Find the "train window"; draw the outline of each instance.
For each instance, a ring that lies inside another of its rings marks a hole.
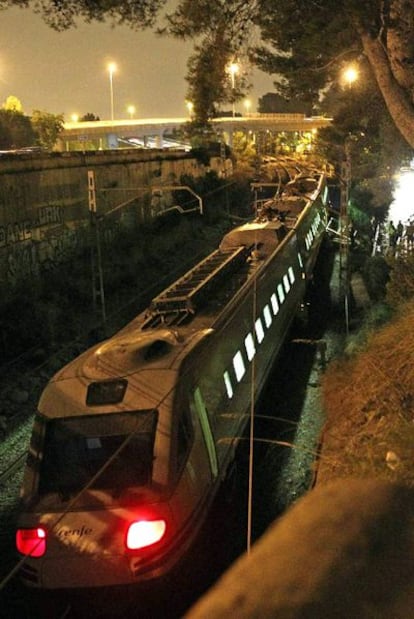
[[[244,362],[242,355],[240,351],[239,350],[233,358],[233,365],[235,372],[237,381],[240,382],[244,375],[246,370]]]
[[[193,437],[193,429],[188,409],[184,407],[181,414],[178,425],[178,437],[177,454],[178,461],[177,463],[179,469],[184,461],[190,445],[192,441]]]
[[[267,328],[271,328],[270,327],[272,323],[272,318],[270,310],[269,305],[266,304],[264,308],[263,313],[265,324]]]
[[[245,341],[245,346],[248,360],[251,361],[253,358],[256,352],[253,335],[250,332],[246,337],[244,343]]]
[[[218,464],[215,444],[206,407],[200,389],[197,387],[194,392],[194,401],[200,422],[209,457],[212,475],[216,478],[218,471]]]
[[[276,295],[277,294],[273,293],[270,300],[271,300],[271,303],[274,316],[275,314],[276,316],[279,310],[279,306]]]
[[[114,489],[118,491],[130,486],[146,485],[150,482],[152,473],[153,448],[157,418],[157,412],[153,410],[57,419],[46,423],[45,439],[42,460],[40,464],[39,481],[39,494],[58,493],[63,498],[67,498],[83,489],[87,485],[95,489]]]
[[[277,291],[280,304],[284,304],[283,303],[285,299],[285,293],[282,285],[280,282],[277,287]]]
[[[233,398],[234,393],[233,388],[231,383],[231,379],[228,371],[225,371],[223,375],[224,382],[227,394],[229,399]]]
[[[124,397],[128,382],[126,379],[116,379],[114,380],[109,380],[90,383],[87,391],[86,404],[89,406],[105,405],[118,403],[122,401]]]
[[[302,258],[300,253],[298,251],[298,261],[301,268],[303,268],[304,265],[303,262]]]
[[[294,283],[295,279],[294,271],[292,267],[289,267],[288,270],[288,274],[291,285],[292,284]]]
[[[255,322],[255,330],[258,343],[260,343],[263,341],[264,337],[264,331],[262,323],[260,318],[258,318]]]
[[[290,282],[288,276],[285,274],[283,277],[283,282],[284,288],[286,293],[288,293],[290,289]]]

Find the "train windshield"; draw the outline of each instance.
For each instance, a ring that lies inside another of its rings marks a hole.
[[[119,492],[128,487],[148,485],[151,481],[155,430],[157,419],[157,412],[153,410],[134,412],[87,416],[52,420],[46,423],[43,456],[40,466],[39,485],[38,491],[40,495],[56,492],[62,496],[73,495],[85,488],[102,489]]]

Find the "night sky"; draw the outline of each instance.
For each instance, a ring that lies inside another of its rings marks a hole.
[[[82,115],[89,112],[99,116],[103,120],[110,119],[110,89],[108,63],[115,62],[118,67],[113,79],[115,118],[128,118],[127,108],[130,104],[136,107],[135,118],[182,117],[187,115],[185,100],[187,85],[185,79],[187,58],[192,53],[192,44],[157,36],[149,31],[135,32],[125,27],[112,28],[107,24],[97,24],[87,25],[80,22],[78,28],[62,33],[55,32],[30,10],[14,8],[0,11],[0,106],[10,94],[18,97],[22,104],[24,113],[30,115],[35,108],[57,114],[63,113],[68,122],[73,114]],[[273,90],[271,77],[257,71],[251,77],[255,87],[249,96],[252,111],[256,110],[258,97]],[[243,111],[243,104],[239,103],[238,111]]]

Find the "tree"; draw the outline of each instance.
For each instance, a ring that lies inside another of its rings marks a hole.
[[[89,112],[85,114],[80,118],[81,123],[82,122],[93,121],[99,121],[100,119],[100,117],[90,112]]]
[[[249,40],[248,33],[248,26],[251,22],[250,17],[253,3],[247,3],[241,0],[183,0],[177,4],[175,12],[166,15],[167,27],[158,30],[162,34],[167,34],[185,40],[195,41],[195,50],[188,63],[188,72],[186,77],[189,87],[187,97],[193,104],[194,123],[201,125],[206,124],[216,113],[218,107],[221,103],[234,101],[240,99],[248,86],[248,73],[245,69],[247,62],[246,52]],[[232,80],[229,71],[230,63],[237,63],[239,68],[236,79]],[[244,56],[245,62],[240,62]]]
[[[35,141],[35,135],[29,118],[20,112],[7,109],[0,109],[0,149],[5,150],[19,148],[33,145]]]
[[[60,133],[63,129],[64,121],[64,114],[56,115],[38,110],[34,110],[32,116],[32,125],[37,137],[37,141],[39,145],[47,149],[52,150]]]
[[[37,13],[41,15],[45,22],[53,28],[60,31],[76,26],[77,19],[82,19],[87,22],[108,20],[114,24],[124,24],[136,29],[151,26],[154,22],[159,10],[166,4],[166,0],[105,0],[101,2],[93,0],[0,0],[0,10],[15,6],[26,8],[30,7]]]
[[[222,28],[227,50],[234,55],[250,45],[252,60],[263,70],[274,75],[278,93],[288,99],[299,99],[312,108],[318,105],[321,93],[330,84],[338,80],[338,74],[345,61],[365,56],[394,123],[407,142],[414,147],[414,28],[414,3],[408,0],[324,0],[320,2],[305,0],[255,0],[251,2],[212,0],[180,0],[174,14],[169,16],[169,33],[183,38],[209,36]],[[263,45],[255,48],[248,39],[248,33],[254,31],[253,24],[260,29]],[[222,61],[224,65],[229,59],[228,54],[223,54]],[[194,79],[194,73],[189,75],[190,87]],[[204,39],[198,47],[203,49]]]
[[[338,80],[338,72],[346,60],[358,58],[363,54],[367,59],[390,114],[396,126],[408,143],[414,147],[414,32],[412,25],[414,18],[414,4],[406,0],[364,0],[325,0],[321,2],[310,2],[306,0],[286,0],[279,2],[272,0],[262,0],[254,20],[261,30],[263,40],[268,44],[256,49],[254,56],[258,66],[267,72],[277,74],[279,92],[301,94],[302,98],[316,104],[322,89],[328,84]]]
[[[2,105],[3,109],[11,111],[23,113],[23,108],[21,102],[17,97],[13,95],[9,95],[6,100]]]

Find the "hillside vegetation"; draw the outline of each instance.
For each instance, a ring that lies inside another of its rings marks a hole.
[[[379,327],[367,321],[357,335],[353,335],[343,356],[330,364],[323,379],[323,397],[327,418],[322,439],[321,453],[317,474],[317,484],[344,477],[374,477],[395,481],[414,486],[414,467],[412,461],[412,447],[414,440],[414,304],[412,299],[414,287],[414,258],[394,259],[390,264],[390,279],[387,285],[385,304],[393,311],[393,317],[385,326]]]

